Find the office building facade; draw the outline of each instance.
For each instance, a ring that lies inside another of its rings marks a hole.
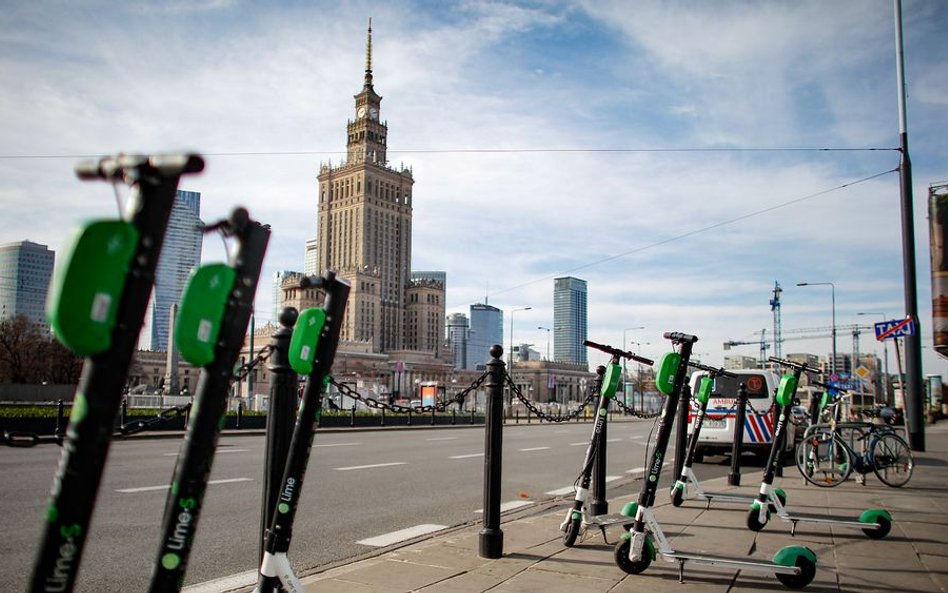
[[[203,239],[203,224],[200,218],[200,192],[177,190],[155,276],[155,284],[147,311],[139,341],[139,350],[167,351],[169,343],[169,323],[172,305],[179,302],[191,271],[200,264]]]
[[[586,347],[582,344],[587,338],[587,281],[572,277],[554,278],[554,361],[559,362],[577,364],[587,364],[587,356]]]
[[[48,289],[54,266],[55,252],[50,250],[44,245],[25,240],[0,245],[0,320],[24,315],[34,327],[45,333],[49,331],[49,326],[45,311],[45,305]]]
[[[468,339],[468,369],[475,370],[484,369],[490,360],[489,350],[494,345],[503,345],[503,313],[499,308],[484,304],[472,304],[470,308],[470,331]]]
[[[468,317],[462,313],[452,313],[446,317],[446,336],[452,355],[453,364],[456,370],[461,370],[470,368],[468,365],[468,341],[470,329],[470,325]]]

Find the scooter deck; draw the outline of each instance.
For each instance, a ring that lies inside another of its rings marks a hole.
[[[797,574],[799,570],[797,567],[781,565],[766,561],[744,560],[719,556],[700,554],[678,551],[663,551],[658,551],[667,561],[676,561],[682,563],[693,562],[706,565],[716,566],[724,566],[749,570],[755,570],[774,574],[778,573],[787,574]]]
[[[706,491],[696,496],[708,500],[715,500],[729,502],[751,502],[757,499],[758,494],[754,493],[742,494],[739,493],[713,492]]]
[[[813,523],[819,523],[839,525],[862,529],[877,529],[880,527],[878,523],[872,522],[863,522],[851,517],[836,517],[824,515],[801,513],[780,515],[780,518],[785,521],[795,522],[799,521]]]
[[[583,525],[589,527],[606,527],[614,525],[623,524],[631,526],[634,522],[636,518],[618,514],[612,514],[610,515],[599,515],[588,517],[583,519]]]

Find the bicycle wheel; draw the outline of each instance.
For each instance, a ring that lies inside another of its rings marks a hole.
[[[895,434],[887,433],[874,440],[872,445],[870,462],[877,477],[886,485],[892,487],[900,487],[910,480],[914,466],[914,460],[907,442]]]
[[[852,464],[849,450],[836,434],[828,430],[819,430],[810,434],[798,445],[796,459],[798,469],[803,477],[809,482],[819,487],[834,487],[846,480],[852,472]]]

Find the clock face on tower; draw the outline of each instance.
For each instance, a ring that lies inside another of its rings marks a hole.
[[[378,119],[379,111],[377,108],[373,107],[369,109],[369,114],[371,118],[371,119],[376,120]]]
[[[362,118],[365,116],[366,112],[366,108],[363,106],[358,108],[357,113],[358,118]]]

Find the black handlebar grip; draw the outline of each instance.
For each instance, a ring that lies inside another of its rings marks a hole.
[[[735,373],[728,371],[723,368],[717,368],[690,361],[689,360],[688,365],[695,368],[709,372],[713,376],[724,376],[732,378],[736,378],[738,375]]]
[[[587,340],[583,342],[584,345],[618,357],[623,357],[651,366],[655,363],[653,360],[640,356],[628,351],[624,351],[610,346],[600,344]]]
[[[75,170],[78,177],[83,180],[98,179],[111,180],[121,178],[131,169],[150,169],[161,176],[170,177],[180,176],[186,173],[201,172],[204,168],[204,160],[200,155],[192,153],[179,153],[147,156],[141,155],[121,155],[104,157],[96,161],[83,161],[76,165]]]
[[[671,340],[676,343],[689,342],[693,343],[698,341],[697,336],[680,332],[664,332],[664,338]]]

